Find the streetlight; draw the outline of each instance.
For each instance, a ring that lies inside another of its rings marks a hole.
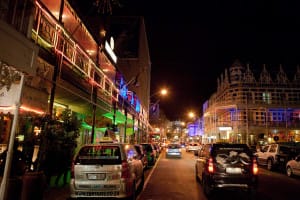
[[[153,103],[151,103],[151,100],[152,96],[154,100],[154,96],[157,96],[162,97],[167,95],[168,94],[168,90],[165,88],[164,88],[156,92],[150,96],[149,101],[150,99],[149,112],[149,119],[151,122],[149,123],[153,124],[151,123],[158,125],[158,126],[161,125],[159,121],[160,120],[159,113],[159,104],[160,98],[157,97],[155,102]]]
[[[195,113],[192,111],[191,110],[188,114],[189,118],[194,119],[195,117]]]
[[[149,97],[151,98],[157,95],[164,96],[166,96],[168,94],[168,90],[166,88],[162,88],[162,89],[157,92],[156,92]]]

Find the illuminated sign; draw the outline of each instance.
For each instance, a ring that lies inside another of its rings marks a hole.
[[[232,127],[219,127],[219,130],[222,131],[228,131],[232,130]]]
[[[110,57],[116,65],[117,61],[117,57],[110,46],[108,42],[106,40],[105,45],[105,49],[107,53],[108,53]]]

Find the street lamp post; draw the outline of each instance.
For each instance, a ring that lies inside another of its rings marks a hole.
[[[153,123],[158,123],[159,117],[159,106],[160,98],[156,97],[156,101],[153,103],[151,103],[151,97],[152,99],[156,96],[162,97],[167,95],[168,94],[168,90],[165,88],[164,88],[160,90],[159,91],[152,94],[149,98],[150,102],[149,109],[149,118],[150,124]]]

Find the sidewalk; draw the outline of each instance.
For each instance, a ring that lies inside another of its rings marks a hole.
[[[69,198],[69,193],[70,195],[69,188],[69,183],[63,186],[62,184],[62,180],[60,181],[59,186],[55,186],[55,184],[54,184],[56,176],[53,176],[51,179],[49,188],[48,188],[44,191],[43,200],[65,200]]]
[[[69,198],[69,185],[65,185],[67,186],[59,187],[52,187],[46,190],[45,190],[43,198],[43,200],[65,200]]]

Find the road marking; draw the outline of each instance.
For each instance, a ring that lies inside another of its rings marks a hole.
[[[139,200],[140,198],[140,194],[143,192],[147,185],[152,175],[152,174],[154,171],[157,165],[157,164],[161,157],[161,154],[160,154],[156,162],[155,163],[155,164],[152,168],[145,182],[144,181],[144,185],[142,191],[140,191],[140,193],[137,198],[136,200]]]

